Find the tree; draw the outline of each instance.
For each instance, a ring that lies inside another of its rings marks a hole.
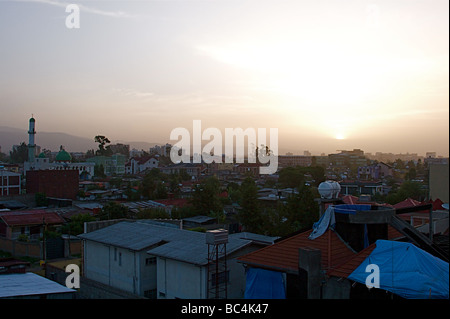
[[[216,176],[206,178],[201,184],[195,186],[191,202],[192,205],[195,211],[196,210],[198,214],[218,216],[223,213],[223,206],[218,195],[219,195],[220,191],[220,183]]]
[[[166,186],[165,186],[163,181],[159,181],[156,188],[155,193],[155,199],[166,199],[168,195],[167,192]]]
[[[96,152],[96,155],[99,156],[111,156],[112,154],[112,150],[111,150],[109,145],[105,147],[106,144],[110,144],[111,143],[109,139],[106,137],[101,135],[97,135],[96,137],[95,135],[94,141],[97,143],[99,143],[99,148]]]
[[[424,199],[427,193],[422,189],[422,184],[418,182],[409,181],[405,181],[396,191],[391,191],[386,197],[386,202],[390,204],[395,204],[400,202],[408,198],[412,198],[412,199],[420,201]]]
[[[257,187],[255,181],[251,177],[247,177],[243,182],[240,187],[242,199],[240,205],[241,205],[241,209],[238,215],[238,218],[240,222],[245,228],[248,232],[263,233],[263,219],[261,214],[259,210],[258,197],[258,192]]]
[[[13,148],[12,152],[11,150],[10,153],[10,159],[11,163],[23,163],[28,160],[28,147],[26,143],[24,142],[23,142],[17,147]]]
[[[124,206],[113,201],[111,201],[104,205],[99,215],[101,220],[117,219],[124,218],[128,218],[129,216],[128,212],[128,208]]]
[[[293,188],[300,184],[304,183],[304,172],[298,167],[287,167],[282,169],[281,169],[279,173],[279,182],[282,187],[286,187]]]
[[[95,217],[92,216],[88,214],[79,214],[72,217],[69,223],[64,224],[61,228],[61,232],[66,234],[75,235],[75,236],[80,234],[84,232],[84,223],[86,222],[95,221]]]
[[[298,197],[298,211],[293,213],[295,214],[292,217],[296,218],[293,222],[297,221],[299,229],[310,228],[312,227],[313,223],[317,221],[318,217],[319,208],[318,204],[314,201],[314,194],[311,187],[305,185],[301,185],[298,189],[299,192]]]
[[[157,180],[154,176],[154,172],[153,174],[151,170],[150,172],[145,175],[140,186],[141,193],[143,197],[150,199],[154,199],[154,194],[156,190],[157,186]]]
[[[9,156],[4,153],[0,152],[0,162],[5,162],[9,161]]]
[[[87,158],[91,158],[95,156],[95,152],[94,149],[91,149],[86,152],[85,156],[86,160]]]
[[[170,215],[164,209],[158,208],[149,208],[145,209],[140,209],[136,216],[137,219],[162,219],[160,218],[166,219],[170,218]]]
[[[404,169],[405,167],[405,163],[400,159],[396,159],[394,163],[394,167],[398,169]]]
[[[104,171],[104,167],[103,164],[99,164],[98,166],[97,163],[94,167],[94,175],[95,177],[104,178],[106,177],[106,175]]]
[[[37,207],[41,207],[46,206],[48,205],[48,201],[47,197],[45,193],[43,193],[39,192],[35,194],[35,203]]]
[[[408,172],[405,175],[405,179],[410,180],[412,180],[416,178],[417,176],[416,168],[414,167],[410,167]]]

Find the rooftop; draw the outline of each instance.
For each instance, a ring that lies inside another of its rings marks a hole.
[[[321,236],[313,240],[307,238],[313,230],[310,230],[280,241],[270,246],[265,247],[261,249],[238,258],[238,261],[253,266],[296,274],[298,273],[299,248],[309,247],[321,250],[322,258],[322,265],[323,269],[328,270],[339,265],[356,254],[334,231],[329,230]]]
[[[149,254],[190,263],[197,265],[205,265],[207,262],[207,256],[206,233],[191,231],[139,222],[122,222],[88,233],[77,236],[83,239],[137,251],[146,249]],[[227,255],[252,243],[252,238],[241,238],[230,234],[227,246]]]
[[[48,224],[62,224],[66,221],[55,212],[50,212],[43,210],[30,210],[28,211],[14,211],[0,212],[0,219],[6,224],[10,226],[29,225],[42,225],[43,223]]]
[[[65,293],[72,293],[76,291],[68,288],[48,279],[33,273],[25,273],[23,274],[8,274],[0,275],[0,298],[11,298],[23,296],[41,295]]]

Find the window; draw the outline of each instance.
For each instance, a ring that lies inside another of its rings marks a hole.
[[[148,257],[150,258],[146,258],[145,261],[145,265],[147,266],[151,265],[156,264],[156,257]]]
[[[117,248],[114,248],[114,261],[117,261]]]
[[[122,264],[122,254],[123,253],[119,252],[119,266],[123,265]]]

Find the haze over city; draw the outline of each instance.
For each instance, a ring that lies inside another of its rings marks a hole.
[[[360,148],[367,152],[418,153],[423,156],[429,150],[448,157],[449,131],[449,4],[447,0],[421,1],[255,1],[251,0],[229,1],[131,1],[0,0],[0,125],[27,130],[31,114],[37,119],[36,131],[59,132],[89,138],[102,134],[113,140],[168,143],[171,130],[177,127],[192,129],[193,120],[201,120],[203,128],[278,128],[280,153],[308,150],[313,154],[328,153],[341,149]],[[65,9],[70,2],[80,6],[80,29],[67,29],[65,22],[68,14]]]

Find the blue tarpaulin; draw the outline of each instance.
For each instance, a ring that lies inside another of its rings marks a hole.
[[[340,205],[330,205],[326,210],[319,220],[313,224],[313,230],[308,238],[312,240],[321,236],[329,228],[333,229],[335,224],[335,213],[346,214],[354,214],[358,211],[364,211],[371,210],[371,205],[359,204],[349,205],[351,204],[344,204]],[[365,237],[367,237],[367,228],[365,228]],[[367,244],[368,246],[368,239]]]
[[[253,268],[251,267],[247,269],[246,280],[245,299],[286,299],[285,291],[282,273],[258,268]]]
[[[379,288],[396,294],[404,298],[411,299],[449,299],[449,263],[445,262],[410,243],[381,240],[376,240],[376,247],[368,257],[353,272],[348,279],[365,284],[368,276],[373,274],[369,271],[366,272],[367,266],[375,264],[379,270]]]

